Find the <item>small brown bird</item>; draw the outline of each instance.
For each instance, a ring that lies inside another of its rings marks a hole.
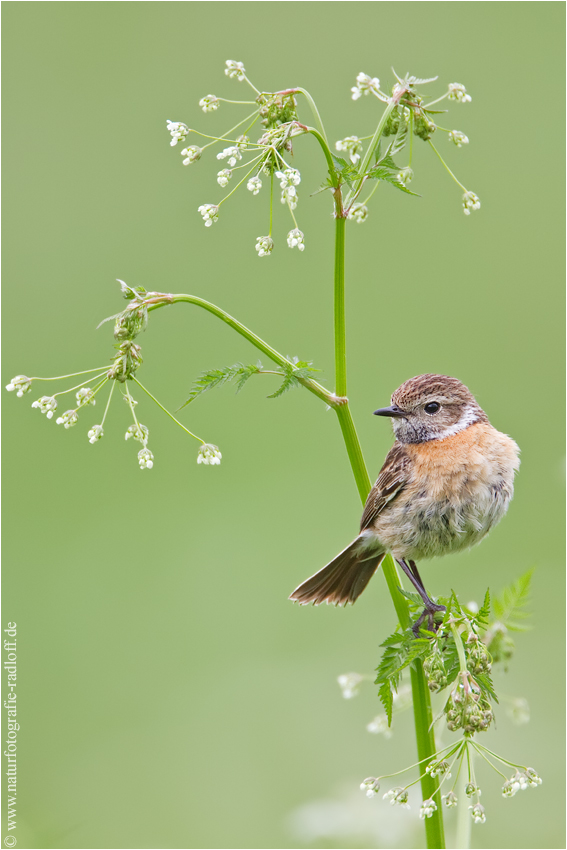
[[[392,394],[391,406],[374,411],[375,415],[391,417],[396,440],[367,499],[358,537],[326,566],[299,586],[289,598],[302,604],[326,602],[342,606],[354,602],[362,592],[387,553],[391,553],[421,596],[426,608],[417,625],[427,616],[431,629],[434,612],[444,609],[429,599],[417,570],[416,561],[461,551],[478,543],[505,514],[513,494],[514,471],[519,467],[519,448],[511,438],[495,429],[466,386],[456,379],[444,375],[426,374],[409,379]]]

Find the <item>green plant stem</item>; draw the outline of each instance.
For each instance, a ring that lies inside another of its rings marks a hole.
[[[335,298],[335,358],[337,395],[347,396],[346,353],[346,330],[344,300],[345,220],[336,208],[334,288]],[[421,660],[415,660],[410,669],[410,673],[418,756],[418,760],[427,763],[435,756],[436,751],[430,695]],[[354,476],[362,503],[366,502],[371,485],[357,434],[347,401],[336,410]],[[438,809],[425,821],[427,848],[445,848],[441,794],[438,781],[425,773],[421,779],[423,799],[434,799]],[[393,558],[389,554],[381,564],[401,628],[406,629],[410,626],[410,616],[407,602],[399,591],[400,582]],[[383,127],[391,109],[387,108],[378,128]],[[373,142],[377,143],[380,135],[377,130]]]
[[[335,345],[335,379],[336,395],[341,396],[347,396],[346,349],[345,293],[344,285],[345,281],[344,273],[345,265],[345,236],[346,218],[341,216],[335,219],[335,254],[334,277],[334,323]]]

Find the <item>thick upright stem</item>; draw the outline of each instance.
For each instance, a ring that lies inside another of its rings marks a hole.
[[[346,361],[345,341],[346,337],[344,298],[345,217],[336,217],[336,233],[334,278],[335,284],[335,341],[336,393],[341,396],[347,396]],[[421,661],[416,659],[411,666],[411,683],[418,756],[419,761],[426,764],[434,757],[436,752],[430,694]],[[370,480],[350,410],[347,402],[335,409],[338,417],[347,451],[361,500],[364,505],[370,489]],[[421,780],[423,799],[434,799],[438,809],[425,822],[427,850],[445,848],[441,797],[437,780],[426,773]],[[399,592],[400,582],[392,556],[388,555],[384,560],[382,566],[386,580],[401,627],[406,630],[411,623],[407,601]]]
[[[345,235],[346,217],[336,217],[335,224],[335,255],[334,278],[334,323],[335,345],[335,390],[337,395],[342,397],[347,396],[346,349],[345,302],[344,278],[345,262]]]

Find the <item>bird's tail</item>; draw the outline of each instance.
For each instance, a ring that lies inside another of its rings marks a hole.
[[[302,604],[311,604],[318,605],[325,601],[329,604],[342,605],[353,603],[363,591],[383,559],[386,553],[378,553],[369,558],[365,552],[361,550],[359,537],[327,565],[296,588],[289,598]]]

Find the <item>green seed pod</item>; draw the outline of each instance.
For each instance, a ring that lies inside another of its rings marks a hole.
[[[436,129],[436,125],[432,122],[422,113],[414,113],[414,134],[426,141],[431,138]]]

